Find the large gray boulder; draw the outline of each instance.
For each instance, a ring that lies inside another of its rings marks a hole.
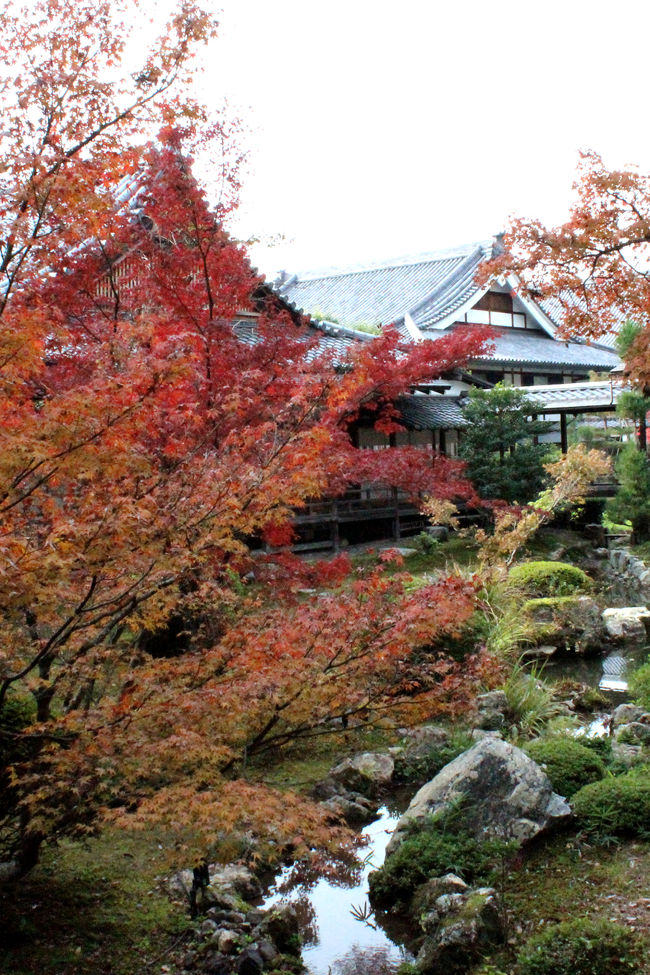
[[[603,611],[602,618],[608,638],[613,642],[630,646],[643,646],[646,641],[646,626],[650,621],[650,611],[644,606],[609,608]]]
[[[479,840],[497,838],[522,843],[566,821],[571,815],[571,809],[563,798],[554,793],[549,779],[540,767],[520,749],[498,738],[486,737],[441,770],[435,778],[420,789],[399,821],[387,848],[387,856],[395,851],[405,837],[407,828],[426,821],[434,814],[442,812],[458,802],[462,803],[462,829]]]

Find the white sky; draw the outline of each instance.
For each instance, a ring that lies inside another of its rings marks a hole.
[[[280,246],[255,245],[251,252],[255,263],[267,273],[373,260],[453,246],[487,237],[503,228],[510,213],[560,222],[567,214],[579,148],[597,149],[610,167],[634,164],[650,169],[650,130],[648,126],[648,38],[650,34],[650,0],[391,0],[213,0],[222,11],[220,37],[210,52],[205,70],[205,95],[216,103],[225,96],[248,128],[249,163],[235,230],[240,236],[285,237]]]

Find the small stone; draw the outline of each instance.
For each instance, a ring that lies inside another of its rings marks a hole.
[[[272,964],[278,956],[278,951],[270,941],[264,940],[259,942],[258,946],[258,950],[263,959],[266,964]]]
[[[237,932],[229,929],[224,929],[219,932],[217,939],[217,948],[225,955],[233,955],[239,945],[240,938]]]
[[[256,947],[250,946],[239,954],[236,964],[236,968],[239,975],[260,975],[264,967],[264,958]]]
[[[498,710],[503,711],[508,709],[508,701],[507,696],[504,690],[495,690],[478,695],[477,699],[477,706],[479,711],[489,711]]]

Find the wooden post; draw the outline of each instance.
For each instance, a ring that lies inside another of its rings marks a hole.
[[[393,494],[394,506],[393,537],[396,541],[400,539],[400,519],[399,506],[398,489],[394,486],[392,489]]]
[[[561,448],[562,454],[566,454],[568,450],[567,421],[566,414],[561,412],[560,417]]]
[[[339,524],[338,513],[338,504],[335,499],[332,503],[331,537],[333,550],[337,554],[338,553],[340,546]]]

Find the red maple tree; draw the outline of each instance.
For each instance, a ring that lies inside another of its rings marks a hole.
[[[133,148],[133,132],[156,96],[165,95],[192,49],[213,31],[208,17],[186,3],[130,90],[105,87],[96,59],[113,66],[124,42],[114,5],[43,0],[29,43],[39,68],[23,86],[10,129],[10,158],[1,191],[4,287],[0,334],[0,594],[5,610],[0,627],[0,719],[5,797],[0,807],[0,850],[18,874],[35,864],[42,841],[89,831],[109,805],[124,819],[155,817],[209,827],[217,815],[224,830],[250,823],[281,840],[302,825],[309,842],[341,839],[303,799],[279,797],[259,786],[253,815],[250,784],[238,777],[243,756],[300,735],[328,730],[337,717],[428,699],[428,708],[473,683],[481,662],[460,672],[441,658],[414,674],[409,652],[457,630],[473,611],[473,585],[452,579],[412,594],[377,571],[326,602],[296,602],[287,584],[283,608],[270,608],[266,597],[244,598],[238,579],[253,537],[284,526],[304,500],[369,478],[431,496],[472,495],[458,464],[410,449],[372,453],[355,450],[347,430],[361,411],[373,410],[382,429],[396,429],[393,399],[413,383],[439,375],[480,351],[485,335],[462,331],[449,338],[404,349],[391,331],[336,360],[319,351],[317,330],[285,309],[251,269],[243,249],[224,232],[223,211],[212,212],[191,171],[191,145],[203,138],[195,105],[165,102],[158,111],[169,122],[156,146]],[[203,621],[196,640],[183,655],[153,661],[138,638],[165,625],[173,615]],[[255,339],[245,343],[232,323],[243,310],[255,313]],[[134,180],[116,195],[117,171],[126,164]],[[35,122],[22,106],[24,96],[36,99]]]
[[[648,276],[650,253],[650,176],[635,169],[609,170],[596,152],[582,152],[575,186],[575,200],[567,220],[557,227],[548,227],[538,220],[521,219],[513,221],[505,237],[505,252],[484,265],[483,276],[486,280],[495,274],[514,271],[537,300],[551,300],[562,319],[565,335],[595,339],[618,330],[623,322],[630,321],[639,327],[639,335],[626,354],[627,371],[631,380],[646,389],[650,388],[650,287]]]

